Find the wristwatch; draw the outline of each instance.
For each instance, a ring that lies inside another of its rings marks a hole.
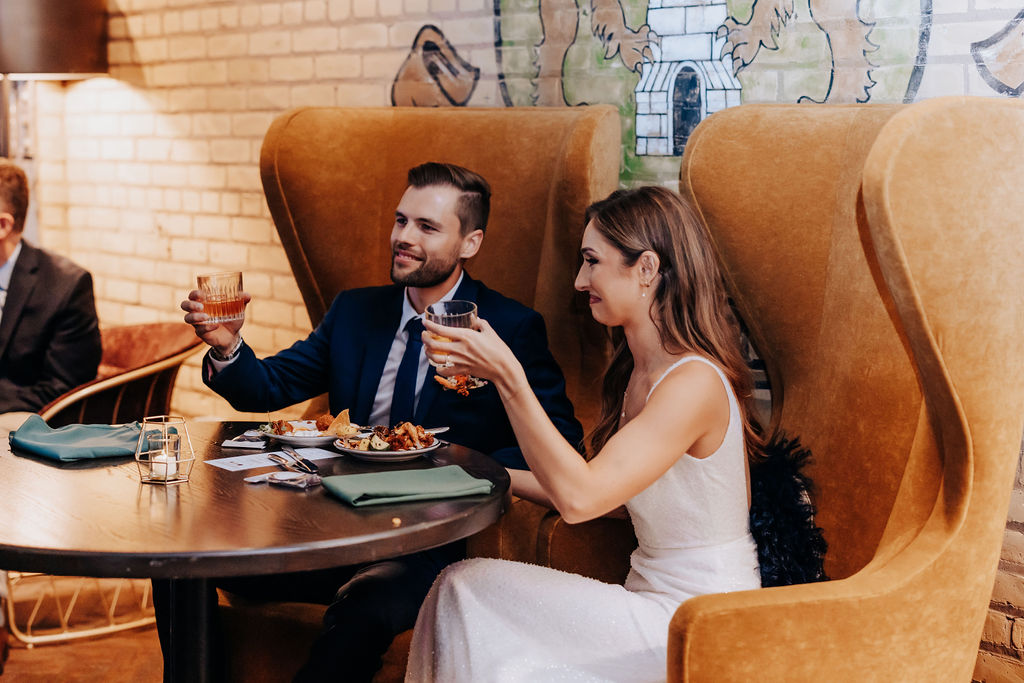
[[[238,335],[235,342],[227,354],[222,354],[215,348],[211,347],[210,354],[213,359],[222,362],[232,361],[238,354],[243,343],[242,337]]]

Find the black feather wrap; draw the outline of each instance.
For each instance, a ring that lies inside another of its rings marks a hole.
[[[827,545],[821,529],[814,522],[816,509],[812,501],[813,483],[802,471],[811,458],[811,452],[801,446],[798,438],[788,439],[780,435],[773,439],[765,448],[765,458],[751,465],[751,492],[750,529],[758,549],[762,587],[789,585],[829,580],[822,568]]]

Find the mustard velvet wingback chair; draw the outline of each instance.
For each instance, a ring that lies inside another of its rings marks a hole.
[[[619,118],[613,106],[599,105],[569,109],[511,108],[300,108],[277,117],[265,137],[259,164],[268,205],[313,325],[318,325],[337,293],[350,288],[390,283],[390,236],[396,206],[406,187],[406,170],[430,160],[456,163],[482,174],[492,186],[491,216],[481,251],[468,265],[469,272],[492,288],[538,311],[545,317],[550,346],[566,376],[570,396],[587,398],[575,404],[583,422],[597,415],[599,403],[592,398],[603,368],[604,337],[590,317],[585,301],[574,294],[573,285],[585,207],[616,189],[620,154]]]
[[[942,98],[911,105],[746,105],[720,112],[700,124],[688,143],[681,170],[680,191],[691,196],[714,235],[734,297],[767,366],[773,394],[772,424],[800,437],[813,452],[819,521],[830,544],[826,567],[832,582],[695,598],[681,605],[670,626],[669,680],[708,681],[770,680],[779,681],[970,681],[998,561],[1024,419],[1024,147],[1024,103],[994,99]]]
[[[319,324],[337,292],[350,288],[389,283],[390,236],[396,206],[406,187],[406,170],[427,161],[453,162],[481,173],[492,186],[491,216],[481,251],[466,268],[490,287],[539,311],[545,319],[550,347],[565,374],[568,392],[585,427],[599,412],[599,388],[607,350],[605,333],[591,319],[587,304],[573,291],[585,208],[617,188],[621,149],[619,112],[612,106],[599,105],[570,108],[303,108],[284,113],[275,120],[266,134],[261,154],[260,169],[268,206],[313,325]],[[222,593],[221,617],[228,634],[232,679],[248,681],[287,681],[296,672],[320,626],[322,607],[292,604],[255,605]],[[538,529],[547,510],[517,499],[501,522],[470,540],[470,554],[532,558],[538,555]],[[397,639],[375,681],[403,679],[410,631]],[[615,527],[617,544],[629,546],[629,537]],[[600,524],[589,530],[599,539],[608,535]]]

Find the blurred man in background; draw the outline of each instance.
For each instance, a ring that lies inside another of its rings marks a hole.
[[[70,389],[95,377],[102,353],[100,333],[90,273],[63,257],[33,246],[22,239],[29,203],[29,187],[25,173],[17,165],[0,158],[0,431],[15,430],[26,417]]]

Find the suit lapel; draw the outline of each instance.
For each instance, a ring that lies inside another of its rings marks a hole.
[[[38,283],[38,267],[39,255],[38,250],[23,241],[21,251],[13,271],[0,323],[0,359],[4,356],[25,305]]]
[[[437,374],[433,366],[428,366],[428,370],[419,398],[414,417],[415,424],[424,425],[423,421],[442,389],[433,377]],[[460,300],[466,300],[476,302],[478,289],[477,282],[466,273],[462,282],[454,294],[453,299]]]
[[[393,343],[401,317],[404,288],[395,286],[395,294],[382,306],[376,310],[366,312],[367,317],[363,333],[366,345],[357,390],[356,402],[351,420],[360,424],[368,424],[376,393],[385,364]]]

